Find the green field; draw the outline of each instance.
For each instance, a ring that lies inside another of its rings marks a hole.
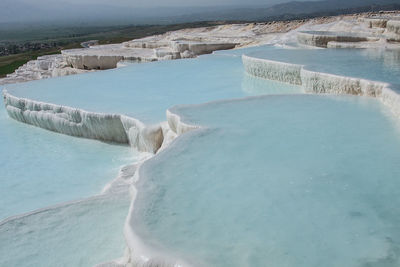
[[[25,53],[7,56],[0,57],[0,77],[3,77],[10,73],[14,72],[15,70],[16,69],[30,60],[36,59],[40,54],[41,53],[29,52]]]
[[[6,56],[4,56],[0,57],[0,77],[5,77],[7,74],[12,73],[19,67],[27,62],[31,60],[33,60],[40,56],[60,53],[60,52],[62,48],[57,48],[53,49],[34,51]],[[79,44],[72,44],[64,48],[70,48],[79,47]]]

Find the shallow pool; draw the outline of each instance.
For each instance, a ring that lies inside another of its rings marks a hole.
[[[130,202],[130,197],[125,194],[119,195],[98,197],[76,203],[55,207],[18,218],[12,219],[0,225],[0,266],[41,267],[67,266],[82,267],[91,267],[97,264],[122,257],[125,247],[123,233],[123,227]]]
[[[173,143],[171,147],[144,164],[141,169],[133,224],[138,234],[149,248],[166,252],[197,266],[272,266],[280,267],[361,266],[400,266],[400,196],[397,191],[400,186],[400,138],[398,126],[384,107],[375,99],[361,97],[341,96],[292,95],[288,96],[268,96],[236,101],[220,102],[202,105],[173,108],[173,112],[180,114],[185,122],[205,126],[202,130],[187,133]]]
[[[253,57],[262,58],[283,62],[297,64],[306,65],[306,69],[314,71],[323,72],[333,74],[367,79],[371,80],[387,82],[400,85],[400,49],[395,50],[385,49],[380,50],[376,49],[281,49],[269,49],[253,51],[245,54]]]
[[[134,161],[136,154],[129,146],[113,145],[92,140],[77,138],[55,133],[15,121],[8,117],[4,107],[0,105],[0,221],[6,217],[67,201],[75,200],[100,193],[103,187],[110,181],[117,176],[121,166]]]
[[[301,88],[296,86],[288,85],[247,76],[244,71],[241,60],[241,54],[251,51],[256,51],[261,48],[253,48],[230,51],[221,51],[213,55],[207,55],[192,59],[164,61],[141,64],[132,64],[124,68],[43,80],[4,86],[14,95],[51,103],[59,104],[82,108],[89,111],[126,114],[134,117],[146,123],[153,123],[165,120],[165,110],[176,104],[190,104],[201,103],[216,100],[242,97],[252,95],[282,93],[296,93],[301,92]],[[273,49],[273,47],[264,47],[263,49]]]
[[[30,82],[5,86],[11,93],[17,96],[99,112],[127,114],[148,123],[165,121],[165,110],[176,104],[197,104],[211,101],[269,94],[274,95],[171,108],[187,122],[204,126],[201,130],[187,133],[175,141],[171,146],[143,165],[135,204],[133,228],[146,246],[197,266],[220,266],[333,267],[400,266],[400,199],[397,189],[400,185],[400,139],[398,124],[378,100],[365,97],[301,95],[301,87],[256,78],[245,75],[240,55],[247,54],[290,63],[305,64],[312,70],[399,84],[400,65],[396,51],[291,49],[263,47],[221,52],[192,59],[135,64],[118,69]],[[120,166],[136,160],[130,148],[60,135],[12,121],[1,108],[0,113],[0,166],[5,171],[0,175],[1,189],[0,218],[66,201],[83,198],[95,194],[116,175]],[[0,228],[0,266],[88,266],[121,256],[123,249],[120,233],[129,202],[128,196],[111,199],[104,197],[57,207],[5,221]]]

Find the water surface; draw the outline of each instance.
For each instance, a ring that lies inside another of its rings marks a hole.
[[[329,73],[338,75],[354,77],[386,82],[396,84],[400,84],[400,49],[396,50],[384,49],[381,50],[377,49],[280,49],[266,49],[249,52],[248,55],[251,56],[290,63],[305,65],[307,69],[315,71]]]
[[[0,221],[9,216],[15,215],[67,201],[75,200],[100,193],[103,187],[110,181],[117,176],[121,166],[128,163],[132,163],[135,159],[135,152],[128,146],[113,145],[89,139],[77,138],[48,131],[16,121],[8,117],[4,107],[0,105]]]
[[[346,96],[336,97],[309,95],[269,96],[239,101],[229,101],[204,105],[179,107],[172,110],[183,116],[185,122],[203,125],[204,129],[184,135],[169,148],[143,165],[134,212],[134,226],[139,235],[149,247],[167,252],[198,266],[269,266],[273,267],[368,266],[400,266],[400,198],[398,191],[400,184],[400,144],[399,131],[387,110],[376,99]]]
[[[5,86],[9,91],[17,96],[24,97],[41,101],[81,108],[91,111],[110,113],[120,113],[132,116],[146,123],[154,123],[166,120],[164,111],[175,104],[194,104],[223,99],[236,98],[252,95],[283,93],[296,93],[301,92],[301,88],[296,86],[288,85],[247,76],[244,71],[240,55],[248,51],[254,51],[261,48],[252,48],[230,51],[221,51],[213,55],[207,55],[192,59],[173,60],[154,62],[142,64],[132,64],[123,68],[79,75],[68,76]],[[264,46],[263,50],[273,48]]]
[[[125,246],[123,234],[123,225],[129,208],[130,200],[128,194],[120,195],[99,197],[77,203],[56,207],[22,217],[13,219],[0,225],[0,266],[39,267],[67,266],[84,267],[91,267],[97,264],[122,257]]]

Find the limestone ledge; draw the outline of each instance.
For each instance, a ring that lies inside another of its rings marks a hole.
[[[398,20],[391,20],[387,21],[387,25],[386,27],[388,32],[391,32],[396,34],[400,34],[400,19]]]
[[[132,200],[124,228],[124,234],[127,246],[125,253],[124,258],[118,260],[120,266],[133,267],[141,266],[142,267],[152,266],[163,267],[169,267],[190,266],[190,265],[182,261],[177,262],[168,255],[159,251],[155,251],[147,247],[143,241],[137,236],[134,229],[133,216],[133,212],[135,204],[135,199],[137,194],[136,183],[141,179],[145,179],[145,177],[141,177],[140,172],[140,167],[146,161],[144,160],[137,165],[136,171],[133,177],[130,189]],[[167,121],[163,127],[173,133],[169,134],[174,137],[168,140],[164,139],[163,149],[158,150],[157,153],[159,153],[171,144],[172,140],[187,132],[202,128],[197,125],[191,125],[183,122],[181,116],[174,112],[174,108],[166,110]],[[115,266],[112,262],[102,266],[100,267]]]
[[[116,68],[118,62],[122,60],[127,60],[135,62],[148,62],[158,60],[154,53],[153,49],[126,48],[120,44],[113,44],[111,45],[99,45],[88,48],[70,49],[61,51],[64,60],[66,64],[76,69],[95,70],[100,70]]]
[[[329,42],[358,42],[377,41],[381,40],[379,36],[371,36],[364,34],[359,34],[343,32],[336,32],[314,31],[315,32],[309,31],[305,31],[303,32],[299,32],[297,36],[298,42],[301,44],[326,48]]]
[[[364,43],[381,41],[396,42],[400,41],[400,16],[394,12],[391,14],[389,13],[383,16],[378,16],[374,15],[361,18],[359,19],[365,23],[364,27],[359,27],[354,31],[335,31],[331,29],[311,31],[300,31],[297,35],[297,40],[300,44],[321,47],[325,47],[346,48],[347,46],[345,43],[351,43],[349,46],[357,47],[357,42],[362,42]],[[368,46],[365,44],[361,44],[361,48]],[[338,43],[343,45],[337,46]]]
[[[369,28],[386,28],[388,19],[387,17],[372,17],[370,18],[365,18],[364,20]]]
[[[48,78],[68,75],[84,73],[88,71],[81,69],[76,69],[69,66],[64,61],[63,56],[58,54],[59,55],[50,55],[38,57],[36,60],[29,61],[21,66],[12,73],[7,75],[6,78],[0,79],[0,85],[23,82],[34,80],[46,79]]]
[[[161,147],[163,140],[163,131],[160,125],[147,126],[138,120],[124,115],[116,114],[109,114],[90,112],[81,109],[46,103],[18,97],[12,95],[4,89],[3,95],[5,106],[9,116],[18,121],[56,132],[74,136],[110,142],[129,144],[140,151],[154,153]]]
[[[116,68],[118,61],[127,60],[135,62],[145,62],[193,57],[204,54],[212,53],[213,51],[225,49],[233,49],[238,43],[224,42],[196,42],[184,40],[180,41],[172,41],[168,42],[162,41],[158,42],[152,41],[147,42],[144,40],[133,40],[135,41],[126,42],[121,44],[96,46],[84,49],[74,49],[61,51],[65,61],[74,68],[90,70],[93,69],[107,69]]]
[[[242,58],[246,72],[254,76],[302,86],[306,92],[310,93],[325,94],[349,94],[354,95],[375,97],[388,106],[395,116],[400,117],[400,95],[394,86],[388,83],[373,81],[365,79],[342,76],[308,70],[305,65],[290,64],[282,62],[256,58],[243,55]]]
[[[166,111],[167,121],[153,126],[147,126],[135,119],[127,116],[116,114],[109,114],[89,112],[81,109],[41,102],[17,97],[4,90],[3,96],[6,109],[10,117],[16,120],[52,131],[73,136],[88,138],[111,142],[130,144],[140,151],[150,153],[142,153],[139,162],[122,167],[117,177],[105,186],[100,196],[116,196],[129,191],[132,199],[131,205],[125,225],[124,231],[127,247],[123,258],[95,265],[100,267],[119,266],[135,267],[140,266],[181,266],[169,260],[168,256],[151,253],[142,245],[142,241],[136,236],[131,224],[132,214],[136,192],[135,184],[139,179],[139,172],[141,164],[159,152],[168,147],[175,138],[188,131],[199,128],[182,122],[181,118],[170,110]]]

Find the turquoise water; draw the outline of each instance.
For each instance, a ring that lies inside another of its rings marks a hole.
[[[376,99],[346,96],[338,97],[303,95],[281,95],[174,108],[187,122],[203,125],[204,129],[184,135],[169,148],[143,165],[134,215],[134,229],[149,247],[166,252],[197,266],[239,266],[302,267],[337,266],[388,267],[400,265],[400,198],[398,194],[399,180],[400,141],[397,125]],[[165,121],[165,110],[176,104],[193,104],[223,99],[268,94],[290,94],[302,92],[300,87],[249,77],[244,72],[240,57],[243,53],[291,63],[306,64],[309,69],[336,74],[399,83],[400,72],[399,55],[396,51],[346,50],[286,50],[270,47],[260,47],[233,51],[223,51],[193,59],[136,64],[119,69],[30,82],[5,86],[15,95],[42,101],[82,108],[90,111],[124,113],[148,123]],[[121,165],[135,161],[135,156],[129,148],[61,135],[19,123],[7,118],[4,108],[0,108],[0,183],[0,221],[8,216],[96,194],[116,175]],[[122,256],[124,246],[122,228],[129,204],[128,196],[102,197],[46,210],[4,222],[0,226],[0,266],[88,266]]]
[[[118,196],[96,198],[77,203],[50,209],[30,215],[8,221],[0,225],[0,266],[38,267],[71,266],[77,267],[82,266],[92,267],[96,264],[122,257],[125,246],[123,235],[123,227],[130,202],[130,197],[126,195],[116,195]]]
[[[397,191],[400,186],[400,142],[398,126],[387,111],[376,99],[346,96],[293,95],[289,96],[269,96],[237,101],[220,102],[203,105],[178,107],[172,110],[183,116],[185,122],[203,125],[203,129],[183,135],[172,146],[144,164],[141,173],[134,213],[135,230],[149,247],[167,252],[196,266],[213,266],[328,267],[339,266],[388,267],[400,266],[400,196]]]
[[[112,145],[92,140],[72,137],[55,133],[15,121],[9,118],[3,106],[0,106],[0,197],[0,221],[8,216],[15,215],[63,202],[74,200],[100,193],[103,187],[110,181],[117,176],[121,166],[134,161],[135,153],[127,146]]]
[[[290,63],[306,65],[307,69],[315,71],[354,77],[386,82],[400,85],[400,50],[356,49],[266,49],[263,51],[260,50],[247,53],[251,56]]]
[[[133,64],[123,68],[80,75],[75,75],[6,86],[9,91],[17,96],[25,97],[41,101],[81,108],[91,111],[111,113],[120,113],[132,116],[146,123],[153,123],[165,120],[165,110],[176,104],[193,104],[222,99],[242,97],[252,95],[275,93],[294,93],[301,92],[301,88],[246,76],[243,69],[240,55],[248,51],[256,51],[261,48],[252,48],[233,51],[223,51],[213,55],[207,55],[194,59],[153,62],[144,64]]]
[[[104,197],[38,212],[34,214],[6,221],[3,220],[8,217],[58,204],[99,194],[106,184],[118,175],[121,166],[134,161],[137,155],[130,147],[110,144],[92,140],[72,137],[55,133],[9,119],[3,105],[0,109],[0,258],[0,266],[82,266],[89,267],[101,262],[121,257],[125,246],[122,230],[131,199],[127,196]]]
[[[43,101],[79,107],[98,112],[118,112],[133,115],[145,121],[151,122],[165,120],[165,110],[174,103],[198,103],[210,100],[266,93],[286,93],[299,92],[301,88],[252,78],[245,75],[241,65],[240,55],[202,57],[197,60],[172,61],[147,64],[137,64],[121,69],[38,81],[10,86],[16,95]],[[116,176],[121,166],[135,160],[137,156],[129,147],[113,145],[91,140],[71,137],[47,131],[8,119],[5,109],[0,107],[0,166],[2,170],[0,177],[1,187],[0,221],[7,217],[90,196],[99,193],[106,183]],[[90,266],[122,256],[124,245],[122,236],[123,222],[128,211],[129,199],[125,197],[121,199],[95,199],[48,209],[33,214],[4,221],[0,226],[0,266]],[[152,78],[156,72],[157,80]],[[192,85],[190,78],[196,81]]]

